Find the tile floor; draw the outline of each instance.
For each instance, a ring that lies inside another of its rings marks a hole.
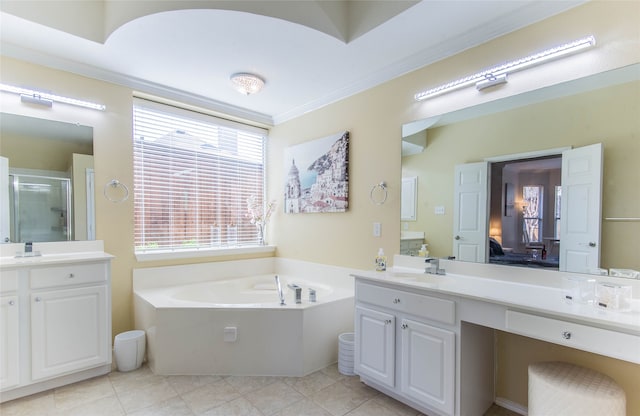
[[[145,366],[138,370],[126,373],[117,372],[1,404],[0,415],[5,416],[114,416],[118,415],[145,416],[191,416],[195,415],[220,416],[417,416],[422,414],[368,387],[359,381],[359,377],[348,377],[339,373],[336,364],[304,377],[176,376],[156,376]],[[516,414],[495,406],[484,416],[510,416]]]

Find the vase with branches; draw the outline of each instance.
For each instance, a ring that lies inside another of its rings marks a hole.
[[[248,216],[252,224],[256,225],[258,232],[258,239],[259,245],[265,245],[264,236],[265,228],[274,209],[276,204],[275,199],[265,204],[254,195],[251,195],[247,200],[247,204]]]

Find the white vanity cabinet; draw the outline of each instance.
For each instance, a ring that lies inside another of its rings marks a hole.
[[[31,372],[32,380],[40,380],[109,362],[110,350],[110,319],[107,315],[108,293],[107,276],[104,264],[98,263],[41,268],[32,270],[30,274],[31,288],[30,300],[31,308],[31,349],[32,353]]]
[[[355,372],[367,383],[396,397],[409,400],[415,406],[430,412],[436,411],[443,415],[453,415],[455,402],[455,322],[455,302],[448,300],[356,280],[355,356],[354,363]]]
[[[15,271],[8,271],[3,274],[0,286],[0,390],[8,389],[19,384],[19,364],[18,360],[19,344],[19,302],[17,294],[18,273]]]
[[[94,257],[82,256],[76,259],[71,256],[56,260],[54,256],[7,265],[3,263],[1,273],[1,286],[0,350],[1,400],[5,401],[111,372],[111,319],[110,256],[105,253],[96,253]]]

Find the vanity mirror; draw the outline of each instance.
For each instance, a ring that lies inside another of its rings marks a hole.
[[[0,136],[2,140],[0,150],[2,170],[2,208],[0,212],[2,242],[89,240],[95,239],[94,189],[93,176],[93,128],[76,124],[54,121],[14,114],[0,113]]]
[[[545,176],[533,174],[542,166],[529,165],[530,170],[519,175],[520,179],[505,180],[506,173],[497,174],[496,169],[506,155],[540,156],[551,150],[558,154],[564,149],[586,148],[601,143],[603,154],[601,215],[588,209],[584,219],[595,219],[601,230],[600,241],[586,241],[600,258],[597,266],[587,270],[568,269],[572,271],[593,272],[609,268],[640,269],[640,260],[633,248],[640,246],[640,201],[633,189],[640,189],[640,165],[632,162],[640,156],[640,126],[637,122],[637,110],[640,103],[640,65],[634,65],[559,85],[406,124],[402,129],[409,146],[403,143],[402,178],[418,176],[416,221],[401,221],[403,236],[424,231],[431,254],[439,257],[454,255],[454,226],[458,225],[454,219],[454,172],[456,166],[476,162],[487,163],[490,169],[484,186],[489,195],[487,203],[481,206],[485,211],[481,220],[486,246],[481,248],[477,261],[489,261],[490,236],[504,249],[532,258],[539,256],[559,257],[562,241],[554,226],[566,222],[575,223],[578,218],[569,214],[561,215],[555,209],[559,172],[555,171]],[[526,235],[527,226],[532,224],[525,217],[532,207],[523,195],[534,187],[540,191],[539,207],[544,208],[543,212],[536,212],[536,221],[540,222],[539,245],[530,244],[533,234]],[[491,187],[491,176],[504,176]],[[507,235],[509,226],[516,233]],[[535,179],[524,180],[525,175]]]

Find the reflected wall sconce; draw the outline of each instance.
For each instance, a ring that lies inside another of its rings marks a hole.
[[[52,107],[53,102],[63,103],[82,107],[97,110],[103,111],[107,108],[105,105],[58,95],[20,87],[4,84],[0,84],[0,91],[5,92],[19,94],[22,102],[26,102],[31,104],[35,104]]]
[[[416,101],[420,101],[435,97],[448,92],[472,85],[475,85],[478,90],[507,82],[507,74],[514,72],[579,52],[589,48],[595,45],[596,41],[594,36],[589,36],[550,49],[499,65],[466,77],[417,93],[414,97]]]
[[[256,75],[248,73],[236,73],[230,76],[230,80],[235,89],[240,93],[244,95],[249,95],[257,93],[261,91],[264,86],[265,82],[263,79]]]

